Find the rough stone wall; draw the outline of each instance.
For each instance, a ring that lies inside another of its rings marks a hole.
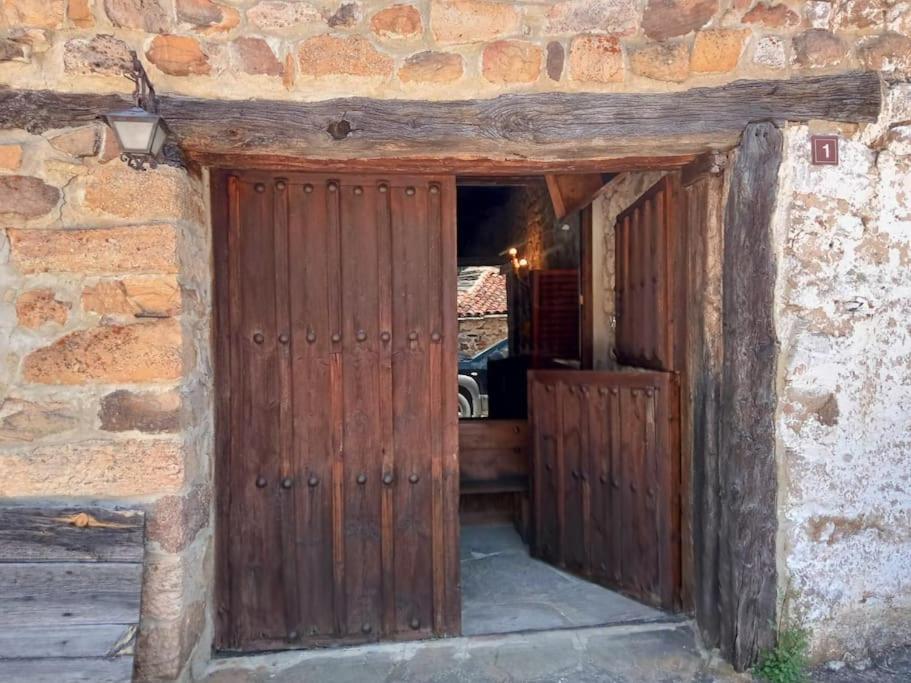
[[[459,318],[459,353],[473,356],[508,336],[508,319],[506,314]]]
[[[780,594],[789,618],[810,628],[816,658],[864,657],[868,651],[911,640],[911,326],[911,84],[892,86],[880,122],[857,131],[819,124],[787,128],[776,223],[776,242],[780,250],[777,291],[777,326],[780,343],[778,424],[780,477]],[[814,132],[841,133],[841,165],[810,166],[808,136]]]
[[[234,98],[320,99],[341,95],[428,98],[485,96],[512,90],[660,90],[729,81],[739,77],[787,77],[795,74],[860,68],[890,70],[911,68],[911,4],[906,0],[643,0],[414,0],[396,4],[371,0],[6,0],[0,5],[0,82],[19,87],[71,90],[129,90],[119,71],[133,49],[142,57],[160,91]]]
[[[592,207],[593,277],[593,313],[593,361],[595,369],[608,369],[616,366],[614,350],[616,325],[615,314],[615,225],[618,216],[664,176],[666,172],[635,172],[623,173],[612,179],[607,190],[595,200]]]
[[[140,680],[177,679],[206,624],[206,597],[211,581],[210,538],[211,368],[209,344],[210,288],[210,251],[201,180],[176,167],[136,173],[120,162],[101,125],[34,135],[18,130],[0,131],[0,346],[0,500],[85,501],[143,507],[148,511],[146,564],[137,655],[137,676]]]

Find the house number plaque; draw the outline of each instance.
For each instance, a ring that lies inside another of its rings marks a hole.
[[[815,165],[838,165],[839,161],[839,141],[837,136],[811,136],[812,163]]]

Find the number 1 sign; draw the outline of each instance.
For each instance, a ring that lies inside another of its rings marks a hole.
[[[815,165],[838,165],[839,161],[839,150],[838,146],[839,140],[837,136],[811,136],[812,163]]]

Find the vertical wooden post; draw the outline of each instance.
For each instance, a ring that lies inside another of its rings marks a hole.
[[[760,650],[773,642],[777,598],[776,549],[775,538],[777,529],[775,443],[774,417],[777,399],[775,382],[778,348],[773,315],[776,266],[771,224],[776,202],[778,173],[782,157],[782,134],[771,122],[747,125],[732,172],[725,214],[723,281],[723,359],[720,416],[719,474],[720,478],[720,525],[718,563],[721,649],[739,671],[752,664]]]

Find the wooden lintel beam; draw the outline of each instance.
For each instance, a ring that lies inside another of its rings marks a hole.
[[[553,93],[511,94],[485,100],[443,101],[386,100],[350,98],[313,102],[258,100],[220,100],[168,95],[160,96],[160,110],[188,155],[277,155],[288,157],[359,159],[368,154],[378,158],[461,158],[465,156],[512,161],[557,160],[691,155],[735,145],[746,124],[759,121],[781,122],[820,119],[844,122],[874,121],[881,107],[881,80],[877,73],[852,73],[772,81],[738,81],[722,86],[667,93]],[[0,128],[24,128],[34,133],[91,122],[102,112],[120,109],[129,103],[125,95],[16,90],[0,86]]]

